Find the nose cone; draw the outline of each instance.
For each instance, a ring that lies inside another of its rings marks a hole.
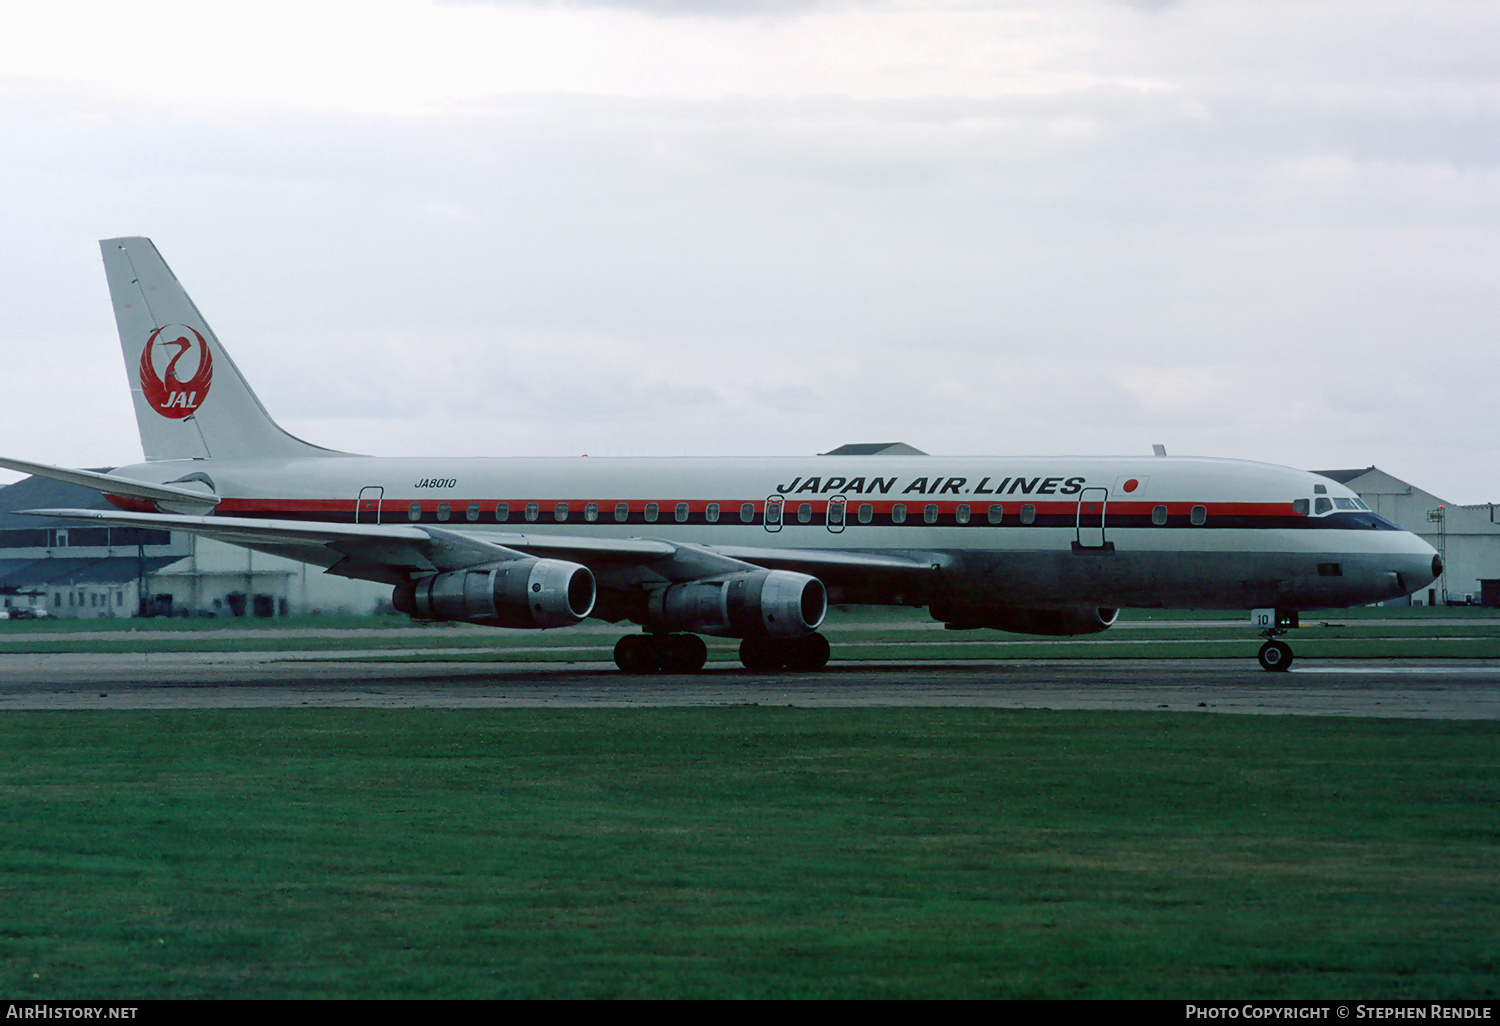
[[[1429,586],[1442,574],[1444,567],[1442,558],[1432,546],[1412,535],[1410,538],[1412,551],[1400,557],[1392,568],[1404,593],[1411,594]]]

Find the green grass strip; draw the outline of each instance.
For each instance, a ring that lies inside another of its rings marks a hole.
[[[1492,723],[973,709],[809,710],[743,707],[653,710],[302,710],[27,712],[0,716],[0,981],[8,999],[228,997],[846,997],[1495,998],[1500,983],[1500,741]]]

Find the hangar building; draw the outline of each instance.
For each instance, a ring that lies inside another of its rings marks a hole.
[[[324,574],[318,567],[178,532],[91,526],[78,521],[15,515],[14,510],[56,508],[113,509],[96,491],[37,477],[30,477],[0,488],[0,609],[45,609],[49,616],[98,618],[152,615],[282,616],[326,612],[366,613],[389,604],[390,586]]]

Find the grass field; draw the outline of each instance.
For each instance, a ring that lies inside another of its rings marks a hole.
[[[628,626],[599,625],[552,631],[507,631],[440,624],[424,630],[400,616],[256,619],[145,619],[0,622],[0,654],[66,652],[302,651],[310,658],[343,658],[352,650],[383,661],[610,661],[615,640]],[[1261,640],[1242,613],[1125,612],[1116,627],[1102,634],[1077,638],[1040,638],[989,631],[945,631],[920,610],[892,608],[832,610],[823,630],[837,660],[1057,658],[1253,658]],[[1303,627],[1286,635],[1298,658],[1500,658],[1500,617],[1495,609],[1406,607],[1344,610],[1303,616]],[[709,638],[710,662],[738,662],[738,642]]]
[[[845,997],[1495,998],[1500,983],[1500,735],[1490,723],[1025,711],[733,708],[641,710],[281,710],[10,713],[0,719],[0,985],[8,999],[214,997]]]

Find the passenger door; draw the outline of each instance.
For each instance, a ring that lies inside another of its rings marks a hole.
[[[1082,490],[1079,497],[1077,512],[1077,531],[1076,546],[1081,549],[1101,550],[1106,548],[1105,523],[1108,489],[1100,487],[1090,487]]]

